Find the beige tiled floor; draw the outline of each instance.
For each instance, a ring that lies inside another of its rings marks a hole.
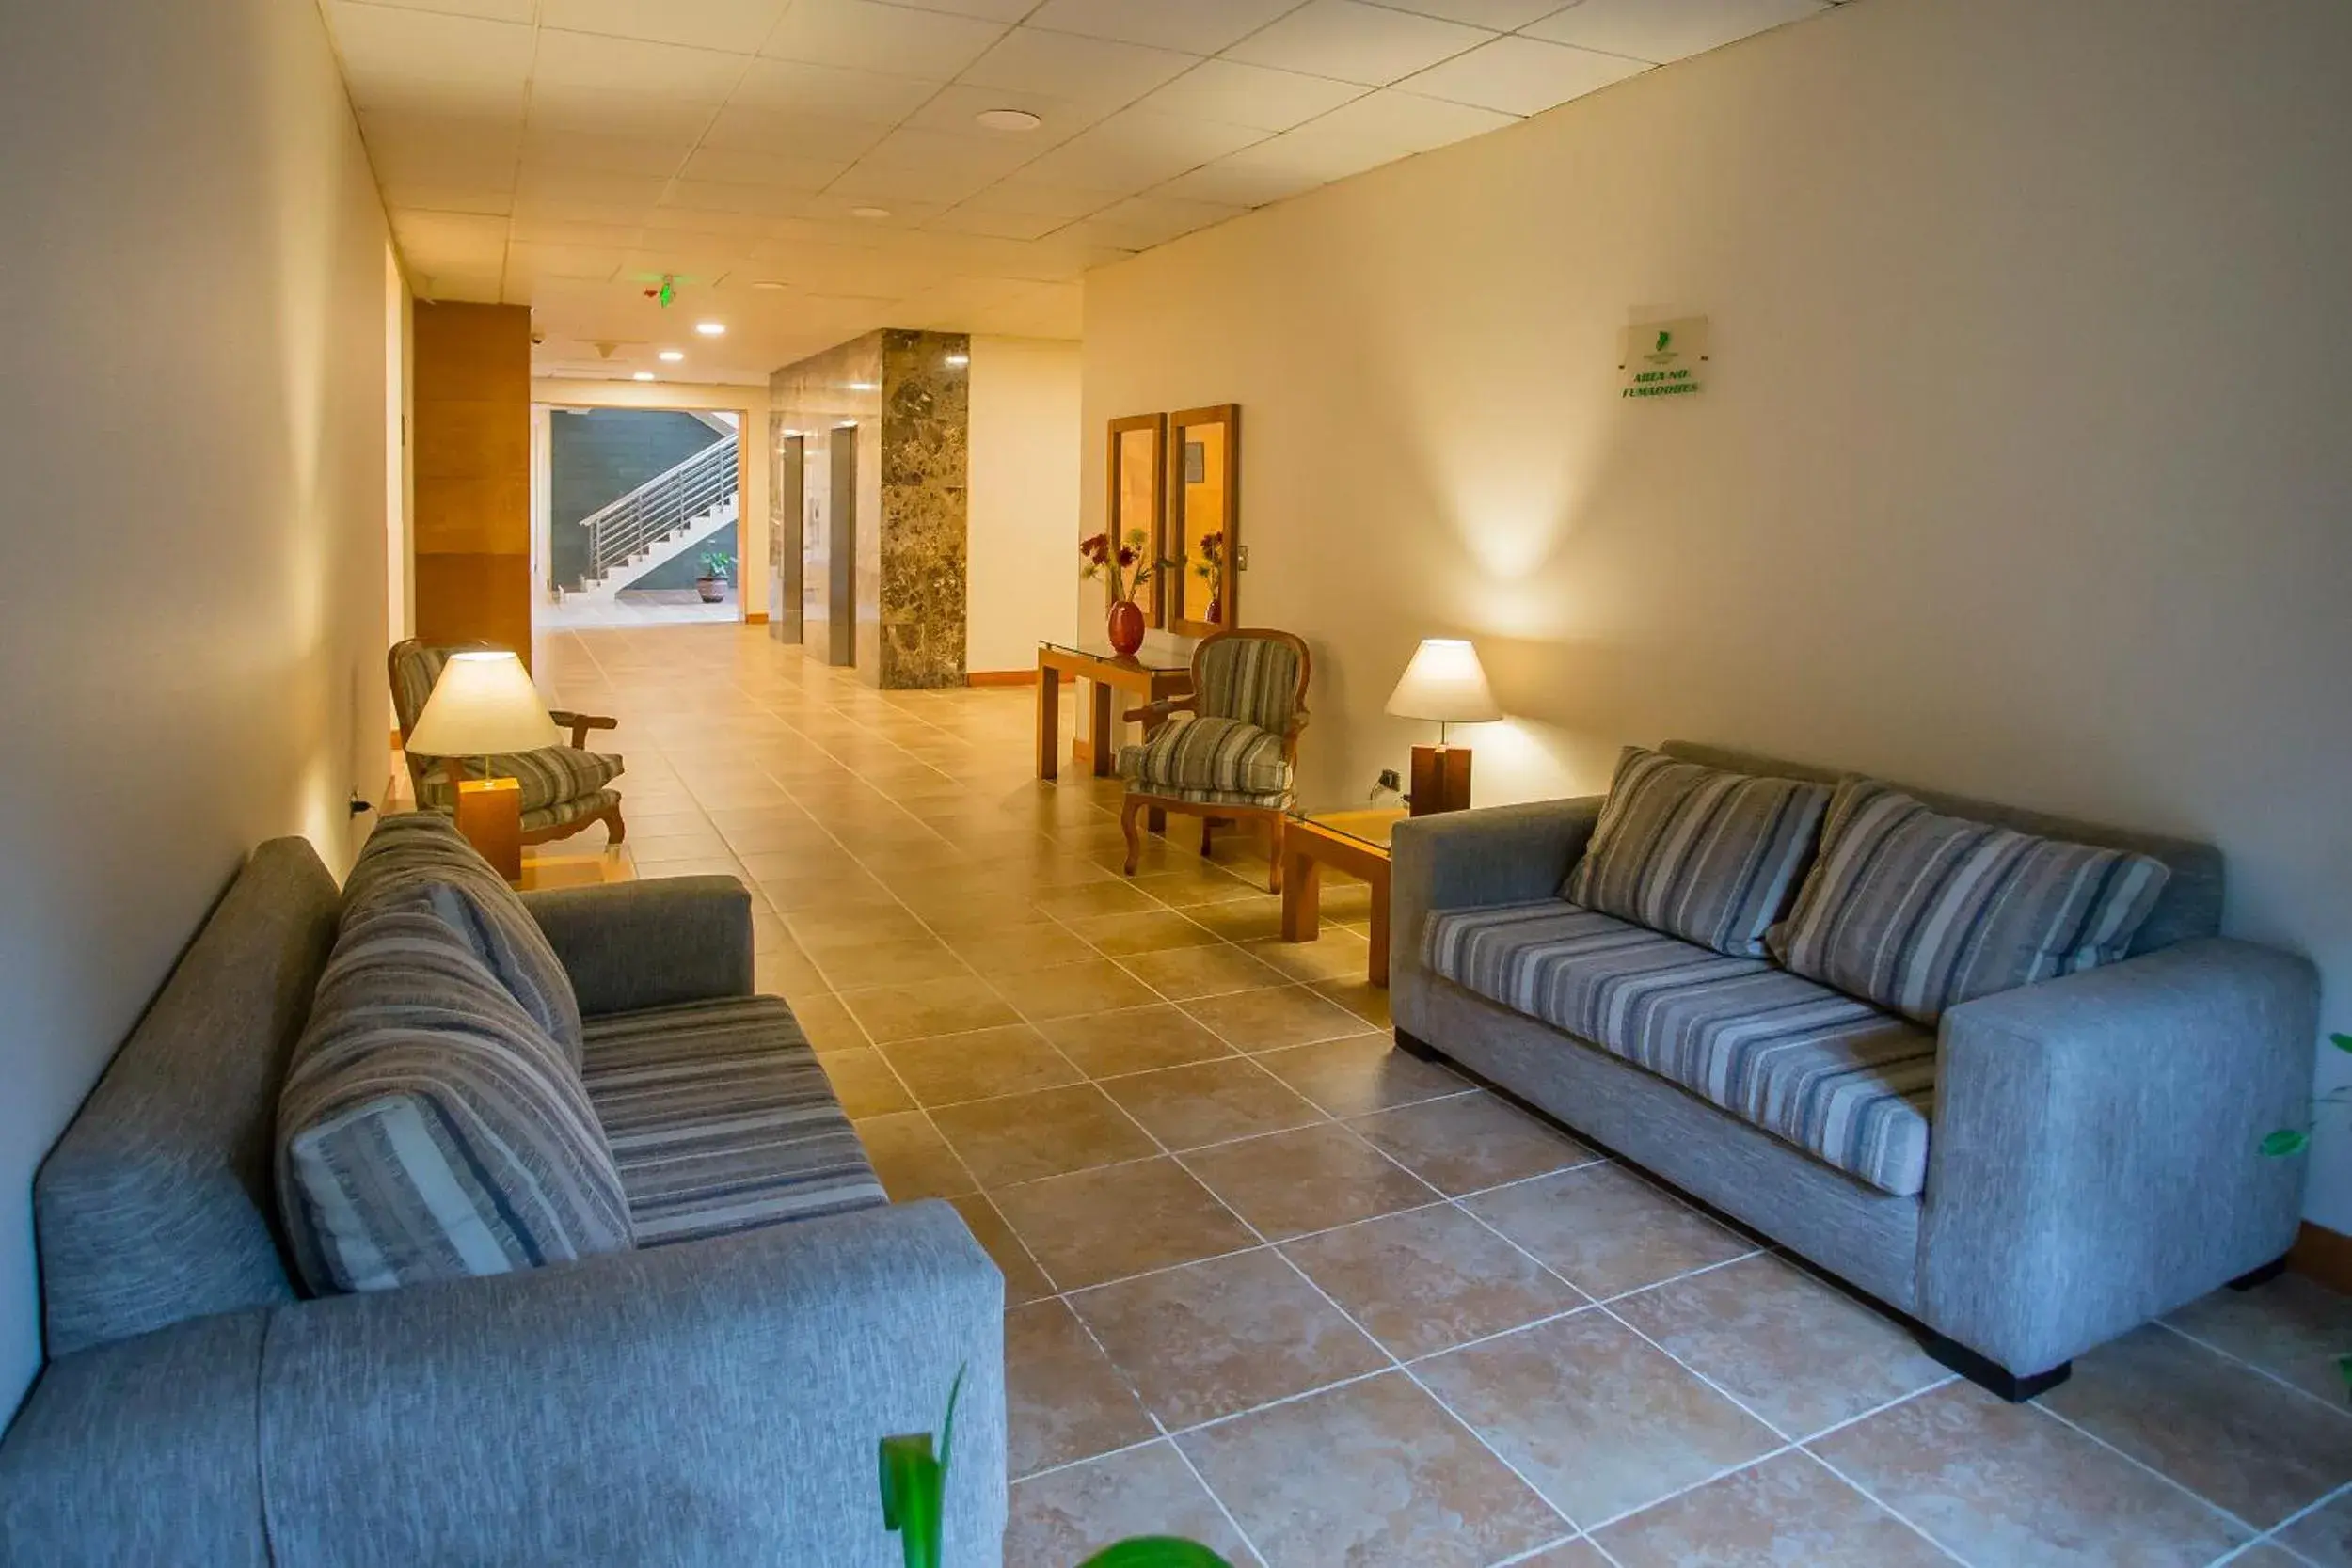
[[[724,870],[755,888],[760,980],[793,1002],[896,1198],[950,1197],[1008,1274],[1014,1568],[1062,1568],[1120,1535],[1180,1531],[1265,1568],[1929,1564],[2352,1568],[2352,1423],[2328,1358],[2352,1343],[2352,1304],[2293,1277],[2246,1296],[2225,1292],[2079,1360],[2074,1380],[2033,1407],[2007,1407],[1943,1372],[1895,1325],[1794,1263],[1456,1077],[1390,1049],[1383,993],[1363,986],[1363,904],[1341,883],[1326,902],[1351,918],[1312,945],[1282,944],[1242,834],[1204,863],[1176,836],[1124,881],[1109,790],[1076,773],[1051,786],[1033,780],[1028,692],[875,693],[746,627],[715,625],[552,635],[540,652],[540,678],[567,705],[618,714],[633,859],[641,874]]]

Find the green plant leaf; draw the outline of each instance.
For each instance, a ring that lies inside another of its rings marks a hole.
[[[945,1472],[932,1451],[932,1437],[929,1433],[883,1437],[880,1443],[882,1501],[886,1529],[901,1534],[905,1568],[941,1568],[941,1544]]]
[[[2352,1034],[2339,1033],[2329,1035],[2330,1041],[2337,1049],[2352,1053]]]
[[[1087,1560],[1080,1568],[1232,1568],[1229,1561],[1208,1548],[1191,1541],[1166,1537],[1141,1537],[1120,1542]]]
[[[2282,1158],[2302,1152],[2312,1141],[2306,1132],[2291,1129],[2280,1129],[2266,1135],[2258,1146],[2262,1155],[2274,1158]]]

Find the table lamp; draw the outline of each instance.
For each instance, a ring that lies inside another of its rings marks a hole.
[[[1469,749],[1445,745],[1445,727],[1452,722],[1490,722],[1503,718],[1472,644],[1466,640],[1424,639],[1385,705],[1388,714],[1439,722],[1439,744],[1413,748],[1409,804],[1412,816],[1468,808],[1470,802],[1471,754]]]
[[[419,719],[405,739],[405,749],[416,755],[441,758],[454,789],[456,826],[469,842],[511,882],[521,877],[520,787],[516,779],[488,777],[491,755],[533,751],[558,744],[560,732],[515,652],[501,650],[457,652],[450,657]],[[484,778],[465,778],[464,759],[480,757]]]

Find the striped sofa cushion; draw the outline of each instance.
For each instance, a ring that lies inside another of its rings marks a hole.
[[[1484,997],[1554,1025],[1654,1073],[1883,1192],[1904,1196],[1921,1192],[1926,1177],[1937,1044],[1932,1034],[1762,960],[1728,957],[1559,899],[1433,913],[1424,930],[1424,958],[1437,973]]]
[[[1255,797],[1248,804],[1281,804],[1291,786],[1292,772],[1281,735],[1232,718],[1176,716],[1142,744],[1120,749],[1119,771],[1142,792],[1184,797],[1184,791],[1211,791],[1211,798]]]
[[[1590,844],[1561,889],[1565,899],[1737,957],[1764,958],[1767,929],[1783,914],[1812,856],[1830,789],[1787,779],[1749,776],[1672,759],[1645,749],[1628,747],[1623,753]]]
[[[2124,957],[2170,875],[2163,863],[2141,854],[2055,841],[1939,814],[1884,784],[1851,778],[1840,783],[1824,825],[1822,849],[1788,920],[1771,932],[1772,950],[1789,969],[1931,1025],[1948,1008],[1978,997],[2113,962]]]
[[[605,1138],[570,1059],[437,913],[414,901],[382,905],[345,919],[278,1099],[275,1174],[297,1269],[314,1292],[340,1293],[497,1274],[630,1247],[628,1202]]]
[[[524,1009],[562,1045],[577,1068],[583,1039],[580,1015],[570,978],[518,895],[463,837],[449,819],[428,812],[389,814],[377,824],[345,880],[343,917],[345,924],[377,907],[421,898],[460,936]]]
[[[650,1247],[883,1204],[889,1200],[814,1053],[786,1005],[773,997],[744,996],[597,1017],[589,1022],[584,1081],[616,1158],[639,1244]]]
[[[487,758],[487,777],[514,777],[519,784],[520,808],[526,816],[596,794],[625,770],[624,757],[559,745],[521,753],[497,754]],[[437,765],[418,785],[420,805],[443,814],[454,811],[454,792]],[[467,758],[468,777],[485,777],[483,758]]]

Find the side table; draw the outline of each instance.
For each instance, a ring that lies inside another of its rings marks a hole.
[[[1372,906],[1368,979],[1375,986],[1387,987],[1390,974],[1390,838],[1393,824],[1408,816],[1402,810],[1359,809],[1293,815],[1284,825],[1282,848],[1284,880],[1281,934],[1285,942],[1317,941],[1320,925],[1320,871],[1325,866],[1361,879],[1370,886]]]

